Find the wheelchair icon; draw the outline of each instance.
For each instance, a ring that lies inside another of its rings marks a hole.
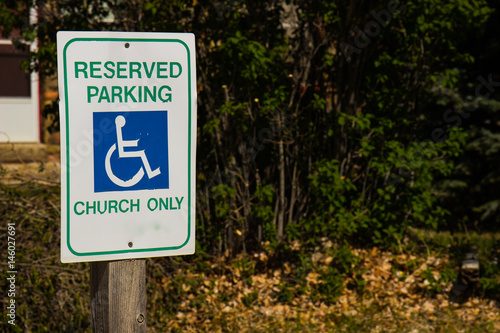
[[[131,151],[125,151],[124,147],[137,147],[139,139],[135,140],[123,140],[122,128],[126,125],[126,120],[122,115],[116,117],[115,121],[117,137],[117,142],[111,146],[106,155],[105,162],[105,170],[110,180],[115,184],[121,187],[130,187],[138,183],[143,178],[145,173],[144,168],[149,179],[161,174],[159,167],[154,170],[151,169],[149,162],[146,156],[145,150]],[[115,150],[118,150],[118,158],[141,158],[143,165],[131,179],[123,180],[116,176],[113,172],[111,165],[111,157]]]

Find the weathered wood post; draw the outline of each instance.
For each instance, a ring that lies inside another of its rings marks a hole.
[[[138,259],[136,260],[126,260],[94,262],[90,263],[91,325],[93,333],[109,333],[113,332],[122,333],[146,333],[146,298],[145,259]]]

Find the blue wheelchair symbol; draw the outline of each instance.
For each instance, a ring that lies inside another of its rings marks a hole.
[[[94,138],[94,192],[169,188],[168,165],[167,111],[136,111],[134,112],[95,112],[93,116]]]

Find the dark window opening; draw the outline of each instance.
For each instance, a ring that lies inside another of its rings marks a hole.
[[[30,88],[30,75],[25,69],[21,68],[21,62],[29,60],[29,52],[27,47],[23,50],[14,49],[13,45],[9,44],[0,44],[0,97],[31,97]]]

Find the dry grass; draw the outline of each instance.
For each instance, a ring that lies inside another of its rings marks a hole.
[[[335,264],[335,259],[328,255],[328,249],[335,245],[324,239],[322,245],[310,256],[308,270],[300,276],[301,264],[294,262],[277,262],[272,250],[231,259],[226,256],[212,257],[200,254],[187,258],[156,258],[147,260],[148,332],[416,332],[500,332],[500,309],[496,297],[478,291],[468,302],[460,305],[448,302],[448,293],[458,269],[457,264],[448,254],[428,248],[422,253],[394,253],[376,248],[348,249],[360,259],[356,267],[359,278],[349,277],[343,281],[344,287],[336,301],[328,304],[318,293],[319,286],[329,282],[324,280],[328,268]],[[17,315],[15,332],[89,332],[89,264],[61,264],[59,260],[59,172],[57,163],[35,164],[3,165],[0,169],[0,213],[3,231],[10,222],[16,223]],[[5,258],[0,275],[2,290],[7,290],[6,277],[7,266]],[[292,252],[300,252],[302,245],[298,242],[291,245]],[[4,332],[9,329],[4,316],[0,326]],[[6,250],[6,236],[0,239],[2,251]],[[5,292],[2,298],[4,312],[8,299]]]

